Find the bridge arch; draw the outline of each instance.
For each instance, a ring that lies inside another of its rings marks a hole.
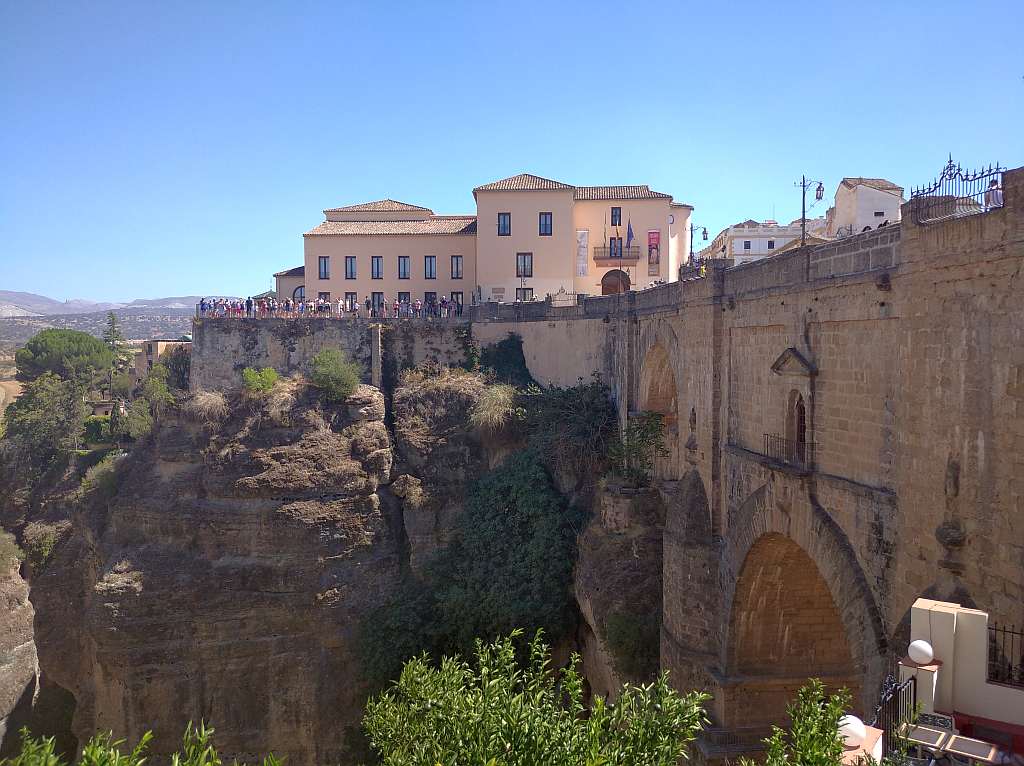
[[[888,644],[881,614],[849,540],[825,509],[815,503],[789,503],[783,489],[768,483],[755,490],[731,517],[722,558],[721,579],[725,593],[724,637],[721,659],[725,677],[720,715],[725,726],[783,723],[786,703],[808,677],[822,677],[831,687],[847,686],[853,693],[854,708],[867,713],[873,705],[884,674]]]
[[[654,472],[656,479],[671,480],[680,479],[682,472],[680,449],[679,403],[680,397],[677,374],[676,345],[676,334],[669,327],[667,332],[657,332],[646,345],[640,372],[636,404],[636,411],[654,411],[662,415],[664,426],[664,444],[668,451],[667,456],[656,458]]]

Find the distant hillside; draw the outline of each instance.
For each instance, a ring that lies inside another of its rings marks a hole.
[[[180,309],[143,307],[113,309],[121,324],[122,333],[127,339],[176,338],[191,331],[191,318],[194,314],[194,308]],[[107,311],[88,313],[0,318],[0,348],[6,341],[20,346],[40,330],[53,327],[75,329],[100,337],[106,327]]]
[[[19,309],[22,315],[49,315],[83,313],[97,311],[102,311],[122,306],[123,304],[75,299],[64,301],[60,301],[41,295],[23,292],[0,290],[0,316],[16,316]]]

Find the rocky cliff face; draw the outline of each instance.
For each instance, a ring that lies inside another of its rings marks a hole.
[[[218,729],[218,745],[227,758],[251,760],[270,750],[297,764],[350,762],[365,693],[355,653],[355,634],[362,614],[389,588],[399,572],[397,539],[381,507],[378,489],[390,479],[392,451],[380,392],[365,385],[340,407],[323,406],[299,383],[269,401],[239,404],[226,422],[210,427],[178,417],[163,424],[150,444],[135,450],[119,469],[120,485],[110,498],[94,497],[76,512],[72,534],[33,584],[37,646],[45,676],[75,694],[74,729],[80,740],[98,729],[133,738],[153,728],[155,756],[174,751],[186,722],[205,718]]]

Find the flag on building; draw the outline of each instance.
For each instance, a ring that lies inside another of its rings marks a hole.
[[[634,237],[633,232],[631,225],[631,220],[628,220],[627,225],[626,248],[629,248]]]

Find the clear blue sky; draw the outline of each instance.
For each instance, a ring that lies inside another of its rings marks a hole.
[[[57,298],[124,299],[207,293],[245,294],[269,288],[271,272],[302,263],[302,232],[319,223],[322,208],[391,196],[447,213],[474,213],[472,186],[525,171],[575,184],[646,183],[696,207],[694,220],[713,232],[745,217],[791,219],[800,215],[794,181],[803,172],[825,181],[829,197],[843,175],[883,176],[907,187],[932,179],[950,153],[965,164],[1024,165],[1024,1],[751,2],[468,3],[4,2],[0,10],[0,288],[44,293]]]

